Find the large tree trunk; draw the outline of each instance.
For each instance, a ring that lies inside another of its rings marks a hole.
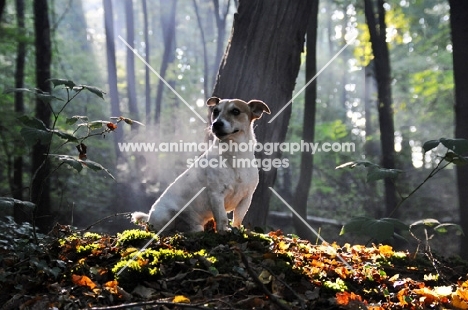
[[[163,56],[159,73],[162,79],[165,79],[167,70],[170,63],[174,62],[175,56],[175,40],[176,18],[176,10],[177,0],[171,0],[170,6],[170,10],[169,14],[161,13],[161,20],[163,36],[164,45],[164,49]],[[157,89],[156,99],[155,104],[155,125],[159,126],[161,114],[161,106],[163,94],[164,87],[165,87],[163,82],[159,81]],[[167,0],[161,0],[161,8],[165,8],[169,5]]]
[[[293,205],[298,213],[303,219],[307,219],[307,205],[310,187],[312,182],[313,162],[313,156],[311,152],[301,152],[300,173],[294,196]],[[307,29],[306,52],[306,83],[316,76],[317,71],[316,50],[318,19],[318,10],[319,0],[313,2],[309,24]],[[305,102],[303,120],[303,127],[302,140],[307,143],[314,142],[315,130],[316,104],[317,92],[316,79],[305,89]],[[298,217],[294,216],[293,221],[297,234],[303,238],[312,240],[316,237]]]
[[[378,109],[380,130],[382,151],[382,167],[390,169],[395,168],[394,131],[393,114],[391,88],[391,73],[389,53],[386,38],[385,9],[383,0],[377,0],[377,20],[374,11],[373,0],[364,0],[364,4],[365,14],[369,30],[371,44],[374,56],[375,71],[378,88]],[[395,186],[391,179],[387,178],[384,180],[385,190],[385,198],[386,214],[392,213],[397,204]]]
[[[455,138],[461,138],[468,139],[468,88],[465,86],[468,85],[468,51],[468,17],[468,1],[458,0],[450,0],[451,27],[452,31],[453,59],[455,90]],[[460,256],[465,259],[468,259],[468,178],[468,165],[463,166],[457,165],[456,169],[457,175],[457,180],[460,216],[460,223],[465,235],[461,238],[460,251]]]
[[[121,116],[121,114],[117,84],[116,62],[115,47],[115,40],[114,29],[112,0],[103,0],[104,13],[104,17],[106,36],[107,69],[108,73],[108,82],[109,92],[111,104],[111,110],[112,116],[116,117]],[[120,154],[118,146],[118,142],[122,142],[123,138],[123,130],[119,126],[114,132],[114,146],[117,158],[119,158]]]
[[[32,183],[31,192],[31,198],[32,202],[36,203],[36,210],[35,214],[37,226],[44,231],[48,229],[52,223],[50,189],[50,181],[47,177],[50,171],[50,166],[46,155],[49,151],[48,146],[37,143],[33,148],[32,155],[32,172],[35,176]],[[40,90],[51,93],[51,85],[47,80],[51,78],[50,72],[52,55],[51,50],[50,25],[48,14],[48,0],[34,0],[33,8],[34,14],[35,47],[36,51],[35,61],[36,63],[36,84]],[[50,128],[51,120],[51,111],[48,105],[37,98],[35,113],[36,118],[42,120],[47,127]]]
[[[23,156],[15,156],[13,166],[13,177],[12,194],[15,199],[23,200]],[[21,38],[18,43],[15,74],[15,88],[20,88],[24,87],[24,75],[26,52],[26,42]],[[15,5],[16,3],[17,18],[18,28],[22,34],[24,34],[25,28],[25,21],[24,19],[25,15],[24,0],[16,0]],[[24,99],[23,92],[15,92],[15,113],[19,114],[23,114],[25,110],[24,107]],[[31,220],[20,207],[15,207],[14,212],[14,217],[16,222],[19,223]]]
[[[300,64],[300,56],[304,46],[304,40],[313,1],[301,0],[286,0],[278,1],[256,0],[241,0],[234,18],[234,23],[230,40],[219,70],[213,95],[224,98],[257,99],[262,100],[268,104],[274,116],[291,100]],[[244,222],[247,227],[265,227],[271,191],[268,189],[274,185],[277,170],[271,166],[271,169],[259,169],[260,180],[251,205]],[[259,143],[284,141],[291,112],[290,104],[271,123],[267,123],[271,117],[263,117],[257,123],[256,134]],[[266,156],[263,152],[256,155],[264,164],[266,159],[280,158],[281,154],[276,151],[272,156]]]
[[[135,75],[135,69],[134,54],[133,50],[127,48],[126,66],[127,88],[128,102],[130,117],[136,120],[139,119],[139,114],[137,102],[136,88]],[[125,1],[126,21],[126,30],[127,34],[126,39],[128,44],[133,47],[135,46],[134,29],[133,5],[133,1]],[[138,126],[131,126],[132,130],[138,128]]]

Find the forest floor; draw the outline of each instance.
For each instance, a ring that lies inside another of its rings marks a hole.
[[[13,226],[6,230],[8,237],[0,241],[0,309],[374,309],[468,309],[468,263],[455,259],[435,258],[432,253],[414,253],[395,251],[388,245],[313,244],[308,241],[284,235],[281,231],[264,234],[234,229],[223,236],[211,231],[194,234],[180,234],[163,237],[140,230],[129,230],[115,236],[75,231],[68,226],[57,225],[49,235],[38,244],[25,237],[24,231]]]

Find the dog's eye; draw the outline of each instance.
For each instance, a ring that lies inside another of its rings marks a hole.
[[[235,108],[230,112],[234,115],[239,115],[240,114],[240,110],[236,108]]]
[[[219,109],[215,108],[216,109],[213,109],[212,113],[214,117],[217,117],[219,114]]]

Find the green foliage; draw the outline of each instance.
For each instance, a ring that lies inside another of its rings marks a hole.
[[[435,233],[441,234],[447,233],[449,229],[454,230],[457,235],[464,234],[459,225],[451,223],[441,223],[435,219],[423,219],[407,225],[400,221],[393,218],[387,218],[375,219],[368,217],[362,216],[353,218],[342,227],[340,235],[347,233],[353,233],[370,237],[380,242],[391,239],[397,231],[408,231],[420,243],[424,240],[427,242],[434,237]],[[424,153],[436,149],[439,145],[443,145],[446,149],[445,155],[441,157],[438,164],[425,179],[412,191],[406,197],[399,193],[401,200],[395,207],[394,212],[400,207],[402,203],[415,193],[432,177],[436,174],[441,171],[451,163],[458,165],[468,163],[468,157],[462,156],[468,152],[468,140],[464,139],[452,139],[440,138],[442,139],[426,141],[423,146]],[[354,161],[340,165],[335,169],[350,168],[354,168],[358,166],[362,166],[368,169],[367,182],[388,178],[394,179],[402,171],[394,169],[384,169],[368,161]],[[416,229],[420,229],[424,232],[425,238],[418,237],[414,234]],[[442,165],[445,161],[446,165]],[[431,227],[431,232],[428,231]]]
[[[334,169],[350,168],[352,169],[358,166],[362,166],[367,168],[367,182],[371,182],[388,178],[395,179],[399,174],[404,171],[396,169],[391,169],[383,168],[375,164],[368,161],[353,161],[338,166]]]
[[[133,255],[128,255],[115,264],[112,270],[116,279],[126,288],[131,288],[145,280],[157,279],[164,274],[164,268],[161,266],[177,265],[177,262],[191,265],[191,266],[195,267],[203,262],[199,257],[205,257],[210,259],[203,250],[196,253],[192,253],[178,249],[161,249],[157,250],[149,249],[145,249]],[[215,258],[211,258],[211,261],[215,261]]]
[[[120,233],[117,234],[117,245],[120,246],[142,246],[147,242],[150,240],[157,240],[158,238],[156,234],[152,232],[148,231],[145,231],[137,229],[133,229],[131,230],[125,230],[124,232]]]
[[[395,233],[402,230],[407,231],[409,226],[397,219],[391,218],[386,218],[376,219],[362,216],[360,217],[354,217],[342,227],[340,235],[347,233],[353,233],[359,235],[370,237],[380,242],[387,241],[393,238]]]

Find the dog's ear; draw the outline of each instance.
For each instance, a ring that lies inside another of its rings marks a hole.
[[[246,104],[248,104],[251,110],[253,117],[253,119],[258,119],[262,116],[263,112],[270,114],[271,112],[269,108],[263,101],[257,100],[251,100]]]
[[[207,100],[206,105],[209,106],[214,106],[218,104],[219,103],[221,99],[217,97],[211,97]]]

